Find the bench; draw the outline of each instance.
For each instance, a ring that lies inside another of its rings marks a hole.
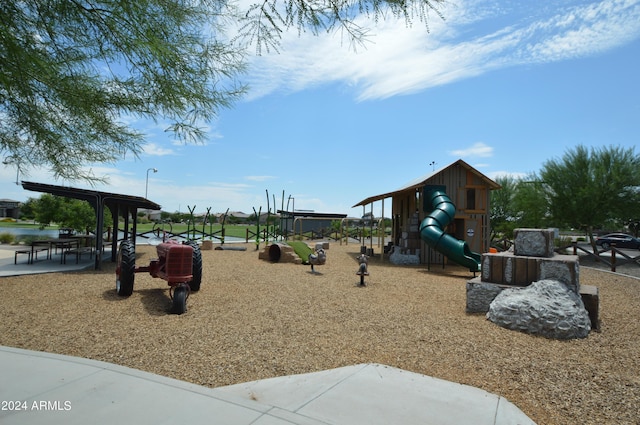
[[[36,248],[32,250],[32,255],[36,258],[32,258],[31,260],[32,264],[34,260],[38,260],[38,253],[41,252],[47,252],[47,260],[49,257],[49,248]]]
[[[14,256],[14,264],[17,264],[17,258],[19,254],[27,254],[28,258],[27,264],[30,264],[32,261],[32,253],[31,249],[27,250],[16,250]]]
[[[66,250],[63,251],[62,256],[62,260],[63,264],[66,264],[66,259],[67,255],[74,254],[75,254],[76,258],[76,263],[77,265],[82,254],[89,254],[91,258],[93,255],[93,248],[91,247],[80,247],[78,248],[74,248]]]

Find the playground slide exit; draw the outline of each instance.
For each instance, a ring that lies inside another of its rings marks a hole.
[[[465,267],[468,267],[471,272],[479,272],[481,269],[481,255],[471,251],[466,241],[459,240],[452,236],[443,232],[447,225],[454,219],[456,208],[444,190],[433,190],[425,190],[424,204],[427,210],[432,210],[421,223],[419,230],[421,238],[432,248],[438,251],[454,262]]]

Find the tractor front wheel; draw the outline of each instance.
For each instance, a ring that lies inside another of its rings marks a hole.
[[[125,240],[120,245],[117,256],[116,283],[116,291],[119,296],[130,296],[133,291],[135,272],[135,245],[129,240]]]
[[[188,287],[185,285],[180,285],[174,288],[173,295],[173,302],[172,313],[180,315],[186,312],[186,301],[188,297]]]

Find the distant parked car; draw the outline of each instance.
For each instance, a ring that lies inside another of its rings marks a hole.
[[[616,248],[635,249],[640,249],[640,239],[634,237],[623,233],[613,233],[598,237],[596,241],[596,245],[600,246],[605,249],[608,249],[611,245],[615,243]]]

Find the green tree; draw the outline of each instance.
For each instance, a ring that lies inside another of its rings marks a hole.
[[[540,182],[540,178],[535,174],[531,174],[526,177],[518,180],[515,194],[513,200],[513,208],[516,212],[516,217],[517,227],[542,228],[552,225],[549,221],[549,201],[545,190],[545,186]]]
[[[501,186],[500,189],[491,191],[490,208],[491,236],[492,241],[499,235],[503,235],[510,238],[516,225],[517,216],[517,212],[514,208],[514,200],[518,183],[517,179],[511,176],[499,176],[494,181]]]
[[[59,223],[61,217],[60,213],[63,207],[63,198],[49,194],[42,194],[33,207],[34,211],[35,220],[39,223],[41,228],[43,228],[53,223]]]
[[[26,164],[48,166],[58,177],[97,179],[81,170],[84,164],[95,162],[113,162],[128,153],[139,154],[144,135],[125,123],[128,115],[169,122],[168,128],[181,140],[202,140],[204,123],[211,120],[220,108],[230,105],[244,90],[233,80],[242,69],[242,52],[229,43],[220,42],[215,38],[219,33],[217,19],[226,13],[225,1],[135,0],[98,1],[72,0],[3,0],[0,5],[0,112],[3,116],[0,126],[0,148]]]
[[[37,200],[37,199],[30,197],[29,197],[26,202],[23,203],[20,208],[20,214],[22,219],[30,220],[34,220],[35,218],[35,210],[34,210]]]
[[[182,141],[202,141],[206,136],[206,126],[222,108],[231,106],[246,90],[238,80],[244,68],[246,47],[238,41],[253,42],[259,53],[263,47],[277,47],[282,32],[292,27],[301,32],[309,29],[314,33],[342,28],[350,41],[360,42],[366,38],[367,30],[356,23],[356,16],[365,13],[376,20],[390,13],[411,23],[416,18],[426,23],[430,11],[440,15],[438,7],[445,0],[317,0],[269,0],[253,4],[246,10],[237,10],[227,0],[95,0],[2,0],[0,8],[0,150],[20,160],[17,167],[36,166],[48,167],[58,178],[100,180],[82,169],[85,164],[114,162],[128,154],[138,155],[144,143],[144,135],[127,122],[134,118],[148,118],[167,125],[167,129]],[[231,38],[224,35],[224,28],[240,28],[239,36]]]
[[[315,35],[322,31],[341,30],[350,44],[362,45],[366,42],[369,29],[358,24],[356,19],[363,14],[377,22],[382,18],[390,16],[403,19],[409,24],[418,19],[428,27],[428,16],[433,13],[440,18],[444,18],[439,9],[446,0],[320,0],[311,2],[307,0],[265,0],[251,5],[243,14],[241,33],[240,37],[255,45],[259,55],[263,48],[278,50],[278,44],[284,31],[294,28],[300,33],[308,29]]]
[[[84,233],[87,231],[95,231],[96,223],[96,213],[94,208],[86,201],[76,199],[57,196],[44,193],[39,198],[32,201],[35,220],[40,223],[41,229],[52,223],[58,224],[61,227],[65,227],[72,228],[79,232]],[[105,230],[112,222],[112,217],[109,209],[105,209],[105,215],[104,220]]]
[[[595,241],[593,237],[593,230],[612,220],[622,223],[637,210],[637,189],[640,185],[640,157],[635,153],[633,148],[623,149],[619,147],[593,148],[589,150],[582,145],[567,151],[561,160],[550,160],[545,162],[540,173],[540,178],[546,188],[551,216],[557,225],[584,229],[589,237],[592,246],[595,251]]]
[[[61,226],[64,227],[72,228],[81,233],[85,233],[88,231],[95,231],[96,225],[96,213],[93,207],[86,201],[68,198],[62,198],[62,209],[61,209],[58,221]]]

